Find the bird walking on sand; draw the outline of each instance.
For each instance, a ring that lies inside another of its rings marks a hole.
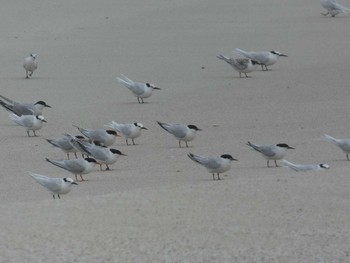
[[[24,61],[23,66],[26,72],[26,77],[27,79],[32,76],[34,72],[38,67],[38,61],[36,60],[37,54],[30,54],[29,56],[24,59]]]
[[[220,54],[220,55],[216,56],[221,60],[223,60],[227,63],[235,70],[238,72],[239,72],[239,76],[241,79],[241,73],[244,73],[247,79],[248,77],[247,73],[249,73],[255,70],[258,64],[256,61],[246,58],[230,58]]]

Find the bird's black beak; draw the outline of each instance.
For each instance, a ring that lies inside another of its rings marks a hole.
[[[72,182],[72,184],[79,185],[75,182]]]

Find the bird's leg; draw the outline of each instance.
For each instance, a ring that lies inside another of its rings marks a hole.
[[[60,200],[60,195],[58,193],[57,195]]]
[[[100,169],[102,172],[102,163],[98,164],[100,165]]]
[[[128,139],[126,137],[126,144],[129,145],[128,143]]]
[[[29,130],[27,130],[27,134],[29,138],[30,137]]]
[[[179,140],[179,148],[181,148],[181,140]]]
[[[28,73],[28,71],[26,71],[26,79],[28,79],[29,78]]]
[[[135,145],[134,139],[132,138],[133,145]]]
[[[35,137],[37,136],[35,130],[33,130],[33,133]]]
[[[110,170],[109,166],[106,164],[106,170]]]
[[[350,161],[348,154],[346,154],[347,160]]]
[[[248,78],[247,74],[245,73],[246,78]]]
[[[80,175],[81,181],[85,181],[81,173]]]
[[[186,140],[185,142],[187,149],[188,147],[187,141]]]
[[[144,103],[143,98],[141,98],[142,103]]]
[[[140,100],[139,96],[138,98],[137,96],[138,103],[141,103]]]
[[[74,154],[77,160],[78,157],[77,154],[78,153],[74,153]]]
[[[53,194],[53,199],[55,199],[55,194]]]
[[[270,167],[269,164],[269,160],[267,160],[267,167],[269,168]]]
[[[75,174],[76,182],[78,182],[77,174]]]
[[[69,154],[69,152],[67,152],[67,159],[69,160],[70,159]]]
[[[239,76],[241,79],[241,72],[239,72]]]
[[[219,173],[217,173],[218,180],[221,180]]]
[[[278,168],[277,162],[278,161],[274,160],[276,168],[277,166]]]
[[[213,172],[213,180],[215,180],[215,174]]]

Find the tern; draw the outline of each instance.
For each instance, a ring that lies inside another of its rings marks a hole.
[[[152,84],[148,83],[135,82],[128,78],[124,75],[121,75],[122,78],[116,77],[117,81],[131,91],[137,99],[139,103],[144,103],[144,98],[147,98],[151,96],[154,90],[159,90],[161,89]]]
[[[47,122],[42,115],[27,115],[17,116],[16,114],[10,113],[9,116],[15,123],[25,128],[27,132],[28,137],[30,137],[29,130],[33,131],[34,136],[37,136],[35,131],[41,129],[43,124],[43,122]]]
[[[327,164],[322,164],[324,163],[318,164],[294,164],[284,159],[280,161],[283,163],[283,166],[288,167],[293,170],[297,172],[301,172],[316,171],[326,170],[330,168],[331,167]]]
[[[246,58],[230,58],[220,54],[216,57],[220,59],[221,60],[223,60],[229,64],[232,68],[238,72],[239,72],[239,76],[241,79],[241,73],[244,73],[247,79],[248,77],[247,73],[249,73],[255,70],[255,69],[258,64],[256,61]]]
[[[327,13],[320,13],[325,16],[330,15],[331,17],[335,17],[338,14],[348,14],[346,13],[350,10],[346,7],[341,5],[335,0],[320,0],[322,7],[326,9],[327,11]]]
[[[126,156],[125,154],[116,149],[106,147],[97,145],[82,141],[76,141],[77,144],[86,152],[91,156],[95,158],[98,162],[97,162],[100,166],[101,171],[102,169],[102,164],[106,164],[106,170],[110,170],[109,165],[115,163],[119,157],[119,156],[123,155]]]
[[[288,56],[277,51],[263,51],[253,52],[255,51],[248,52],[237,48],[235,49],[237,53],[244,56],[245,57],[255,61],[259,64],[261,65],[262,70],[264,70],[264,66],[266,71],[270,70],[266,67],[276,63],[278,58],[281,57],[288,57]]]
[[[119,135],[114,130],[94,129],[87,129],[81,128],[75,125],[72,125],[75,127],[84,135],[93,141],[97,141],[105,146],[109,146],[113,144],[115,142],[116,138]]]
[[[276,145],[257,145],[252,143],[248,141],[247,145],[261,154],[267,161],[267,167],[270,167],[269,162],[270,160],[274,160],[276,167],[278,166],[276,161],[284,158],[286,150],[289,149],[296,149],[284,143],[280,143]]]
[[[188,147],[187,141],[192,141],[195,137],[197,131],[202,131],[196,126],[191,124],[189,125],[180,124],[166,123],[157,121],[158,124],[165,130],[179,140],[179,146],[181,149],[181,141],[185,141],[186,147]]]
[[[129,139],[131,139],[133,144],[134,146],[135,144],[134,139],[140,136],[142,130],[147,130],[147,128],[143,126],[144,125],[138,122],[132,123],[118,123],[114,121],[113,121],[109,124],[105,126],[112,128],[118,132],[119,132],[124,136],[126,140],[126,144],[129,145],[128,140]]]
[[[24,61],[23,66],[26,72],[26,77],[27,79],[32,76],[32,75],[37,68],[38,67],[38,63],[36,59],[37,55],[38,54],[30,54],[29,56],[24,59]]]
[[[332,143],[339,147],[346,155],[348,161],[350,161],[349,157],[350,149],[350,139],[338,139],[326,134],[324,136],[327,141]]]
[[[217,174],[217,179],[220,180],[220,175],[218,174],[228,171],[231,167],[231,161],[236,161],[238,160],[232,157],[232,156],[228,154],[224,154],[219,157],[210,157],[202,156],[190,153],[188,153],[188,157],[195,162],[196,162],[203,166],[207,169],[210,174],[211,172],[213,176],[213,180],[215,180],[215,174]]]
[[[66,194],[70,192],[71,190],[72,184],[77,185],[77,184],[73,179],[69,178],[52,178],[42,175],[30,172],[29,171],[30,176],[38,183],[44,187],[51,193],[52,193],[54,200],[56,194],[60,199],[60,194]]]
[[[96,164],[96,160],[92,158],[86,158],[82,159],[82,158],[70,160],[51,160],[48,158],[46,158],[46,161],[56,166],[66,170],[70,172],[75,175],[76,181],[78,181],[78,177],[76,176],[80,175],[81,181],[84,181],[83,174],[87,174],[91,172]]]
[[[43,109],[47,107],[50,108],[52,107],[50,106],[43,101],[42,100],[38,101],[35,103],[22,103],[16,102],[2,95],[0,95],[0,96],[3,100],[0,99],[0,105],[6,109],[6,110],[10,111],[19,116],[24,115],[42,115],[42,113]]]
[[[51,139],[46,139],[47,143],[48,142],[55,147],[56,147],[60,149],[67,154],[67,159],[70,159],[69,154],[72,153],[74,154],[77,159],[77,154],[75,154],[79,151],[70,143],[71,138],[70,135],[66,134],[65,133],[62,137]],[[86,138],[80,135],[78,135],[74,137],[77,139],[84,139]]]

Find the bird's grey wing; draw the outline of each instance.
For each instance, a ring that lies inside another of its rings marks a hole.
[[[191,154],[188,154],[188,157],[194,161],[204,166],[209,169],[215,169],[219,168],[220,165],[219,160],[218,158],[213,158],[197,155],[193,154],[189,153]]]
[[[206,164],[204,164],[206,168],[207,167],[209,169],[215,169],[219,168],[221,164],[220,163],[220,159],[218,158],[211,158],[207,157],[206,160]]]
[[[247,59],[237,59],[234,61],[234,65],[240,70],[245,70],[247,68],[249,60]]]
[[[137,95],[142,95],[144,92],[144,83],[136,82],[134,82],[134,86],[133,84],[132,88],[129,88]]]
[[[36,182],[53,192],[56,192],[60,191],[61,187],[61,183],[62,179],[58,178],[51,178],[36,174],[34,174],[30,173]]]
[[[344,139],[342,140],[338,140],[336,143],[339,147],[340,148],[344,151],[346,152],[350,152],[350,140],[348,139]]]
[[[12,100],[2,95],[0,95],[0,97],[8,102],[8,103],[13,105],[15,102]]]
[[[107,152],[108,150],[108,148],[106,148],[95,146],[93,146],[89,149],[88,150],[91,154],[92,155],[97,159],[103,161],[107,159],[108,157],[106,150]]]
[[[257,151],[259,151],[266,156],[271,157],[273,157],[275,154],[275,152],[273,151],[271,146],[267,146],[261,145],[263,146],[259,146],[259,150]]]
[[[36,114],[34,105],[32,104],[27,103],[25,104],[18,103],[14,103],[13,110],[19,115],[31,115]]]
[[[268,63],[268,53],[266,52],[251,52],[250,54],[251,58],[250,56],[249,58],[258,62],[262,64],[266,63],[267,61]]]
[[[75,173],[81,173],[85,170],[85,166],[79,161],[83,161],[81,160],[66,160],[65,165],[66,165],[66,169]]]
[[[125,125],[121,125],[119,128],[121,133],[122,133],[126,136],[129,136],[130,135],[132,130],[132,125],[134,124],[123,124]]]
[[[172,134],[178,138],[184,138],[186,136],[186,132],[187,128],[185,125],[179,124],[175,124],[170,126],[169,125],[169,130]]]
[[[55,140],[48,140],[48,142],[57,147],[67,151],[73,149],[73,147],[69,141],[68,137],[61,137],[63,138],[59,138]]]
[[[22,118],[21,122],[24,127],[31,128],[33,125],[33,118],[31,116],[33,115],[23,115]]]

